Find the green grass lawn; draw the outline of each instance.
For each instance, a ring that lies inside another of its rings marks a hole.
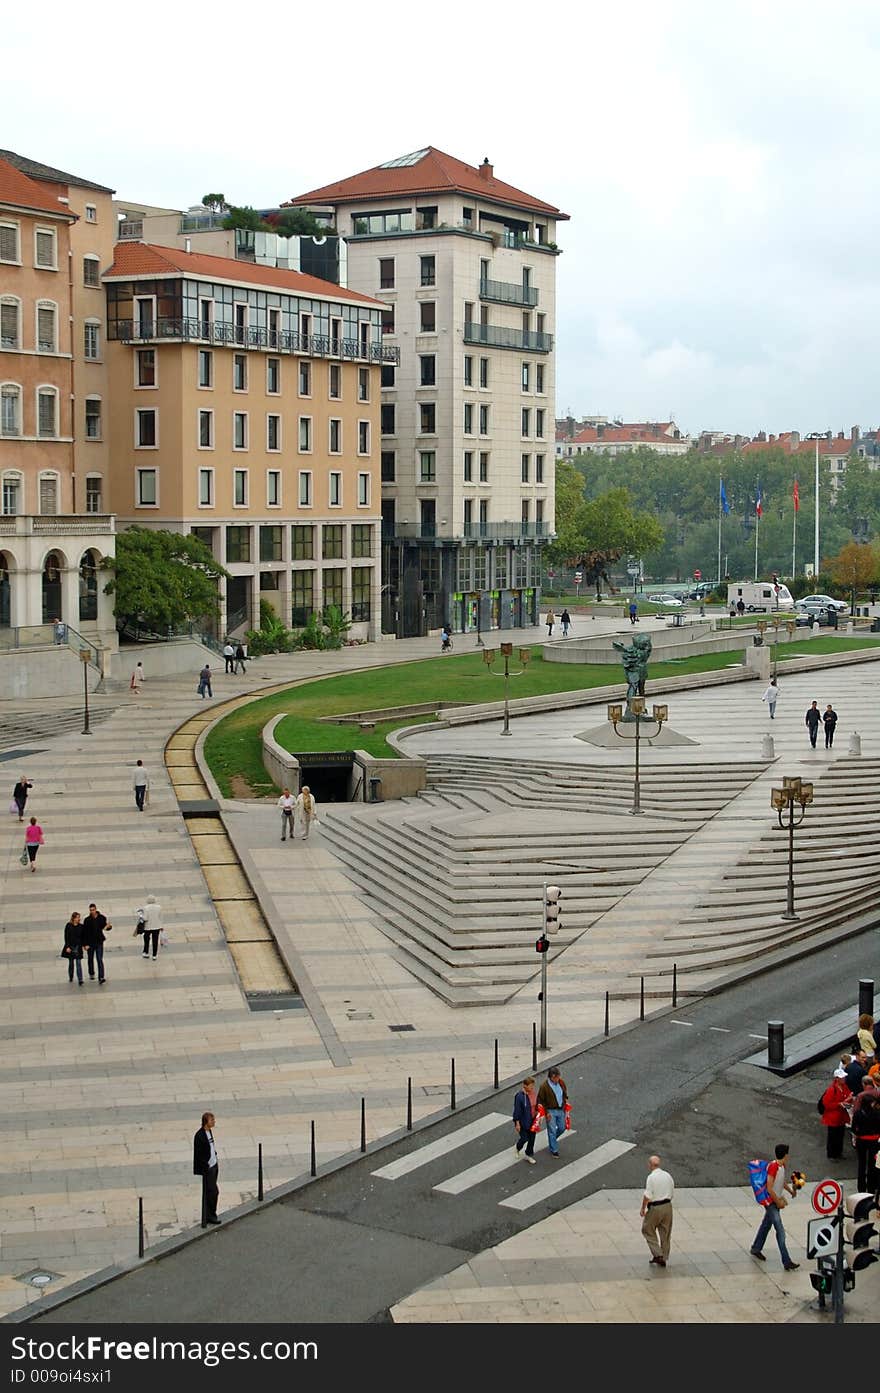
[[[396,757],[398,753],[385,743],[388,733],[405,725],[434,720],[434,716],[400,718],[377,724],[373,731],[322,721],[319,717],[441,700],[475,705],[501,699],[505,683],[487,669],[479,650],[307,682],[246,705],[224,718],[207,737],[205,748],[208,763],[224,796],[245,796],[245,784],[256,796],[268,796],[275,790],[262,765],[260,735],[263,726],[276,714],[289,713],[276,729],[276,738],[287,750],[308,752],[362,749],[378,757]],[[523,675],[510,679],[510,697],[517,698],[599,687],[623,681],[619,666],[606,664],[566,664],[545,662],[540,647],[531,647],[531,660]],[[733,653],[716,653],[651,664],[651,679],[719,670],[733,662]],[[810,654],[876,646],[878,639],[828,637],[778,644],[778,660]],[[513,661],[519,666],[516,647]]]

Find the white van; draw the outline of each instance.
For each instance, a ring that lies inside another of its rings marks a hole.
[[[762,612],[766,613],[782,610],[792,611],[794,607],[793,598],[788,588],[783,582],[741,582],[728,585],[728,606],[737,604],[741,599],[748,613]]]

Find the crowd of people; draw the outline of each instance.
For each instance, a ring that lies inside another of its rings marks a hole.
[[[877,1059],[873,1017],[866,1013],[859,1016],[857,1036],[853,1053],[843,1054],[830,1082],[816,1104],[826,1135],[826,1156],[833,1160],[843,1160],[847,1130],[856,1153],[858,1178],[857,1185],[860,1192],[880,1192],[880,1174],[876,1165],[880,1139],[880,1063]]]

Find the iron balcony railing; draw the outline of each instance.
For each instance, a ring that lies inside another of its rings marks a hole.
[[[195,318],[160,317],[149,321],[121,320],[108,324],[108,337],[125,343],[146,343],[162,340],[192,341],[273,351],[391,363],[400,363],[400,349],[379,343],[362,344],[358,339],[334,339],[321,335],[305,335],[298,332],[275,331],[254,327],[243,328],[232,324],[207,323]]]
[[[551,539],[555,534],[548,522],[524,522],[514,520],[506,521],[465,523],[457,524],[400,522],[395,524],[382,523],[382,541],[401,540],[420,540],[446,542],[479,541],[498,544]]]
[[[481,280],[479,293],[482,300],[528,307],[535,307],[538,302],[538,291],[530,287],[526,287],[521,284],[498,281],[486,278]]]
[[[553,347],[553,336],[549,334],[490,325],[471,323],[464,323],[464,341],[468,343],[500,348],[515,349],[520,351],[551,352]]]

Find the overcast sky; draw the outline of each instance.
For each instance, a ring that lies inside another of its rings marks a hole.
[[[36,11],[17,5],[4,18],[4,123],[0,144],[116,188],[120,196],[184,208],[208,191],[263,206],[430,143],[476,165],[487,154],[499,176],[571,214],[559,233],[557,408],[642,419],[675,418],[685,430],[818,430],[880,425],[877,380],[880,8],[874,1],[692,0],[536,3],[352,4],[154,4],[130,7],[98,0],[86,9],[48,0]]]

